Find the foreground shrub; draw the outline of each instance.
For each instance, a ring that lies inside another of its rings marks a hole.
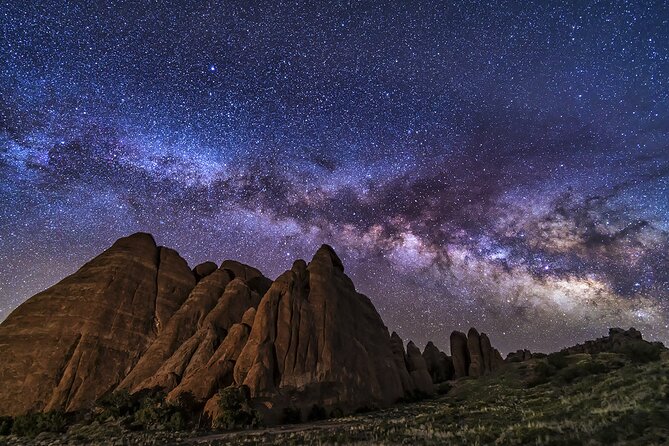
[[[568,364],[567,354],[563,352],[555,352],[547,355],[546,359],[548,364],[558,370],[565,368]]]
[[[298,408],[292,407],[287,407],[283,410],[282,423],[285,424],[293,424],[302,422],[301,416],[301,412]]]
[[[436,385],[436,394],[439,395],[445,395],[452,389],[452,385],[447,382],[443,382]]]
[[[659,360],[661,354],[664,349],[661,345],[638,340],[637,342],[630,342],[617,349],[619,353],[621,353],[628,357],[632,362],[640,364],[651,362]]]
[[[67,420],[64,413],[57,411],[42,413],[34,413],[16,417],[13,421],[11,432],[18,436],[33,437],[43,432],[61,433],[65,432],[67,425]]]
[[[257,411],[251,408],[250,403],[250,393],[248,386],[231,386],[219,391],[219,408],[221,412],[214,424],[215,428],[229,429],[227,430],[254,427],[260,425],[260,417]]]
[[[140,399],[131,395],[127,390],[121,390],[106,395],[99,399],[97,403],[97,418],[101,421],[105,421],[109,419],[116,419],[134,414],[140,406]]]
[[[534,387],[548,382],[553,375],[554,375],[556,371],[555,367],[551,366],[546,362],[541,361],[536,364],[533,370],[533,376],[528,383],[528,387]]]
[[[186,428],[189,420],[189,412],[178,404],[172,404],[165,402],[165,393],[152,391],[142,392],[132,395],[124,390],[107,395],[98,401],[97,408],[98,412],[97,419],[102,422],[117,419],[122,420],[124,425],[133,430],[148,429],[173,430],[181,430]]]
[[[604,364],[597,361],[582,361],[564,369],[560,370],[557,376],[559,379],[569,384],[578,378],[609,372],[609,368]]]
[[[314,404],[311,409],[308,415],[308,421],[316,421],[323,420],[327,418],[327,413],[324,407]]]
[[[4,436],[5,435],[9,435],[11,432],[13,423],[13,419],[11,417],[7,416],[1,416],[0,419],[0,435]]]

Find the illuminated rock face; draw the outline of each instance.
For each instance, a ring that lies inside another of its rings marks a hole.
[[[55,409],[74,410],[83,408],[108,391],[115,388],[151,344],[164,330],[173,314],[184,302],[195,284],[195,278],[185,261],[173,250],[157,246],[151,235],[139,233],[119,240],[110,248],[86,264],[76,272],[50,288],[36,295],[17,308],[0,326],[0,413],[12,414]]]
[[[372,405],[386,406],[405,396],[406,387],[416,387],[404,363],[396,360],[388,331],[369,299],[355,291],[354,285],[344,273],[343,265],[331,247],[323,245],[308,265],[301,259],[275,281],[259,305],[249,339],[236,363],[234,373],[235,382],[249,387],[252,397],[265,404],[266,411],[290,405],[304,410],[316,404],[328,409],[338,408],[345,411]]]

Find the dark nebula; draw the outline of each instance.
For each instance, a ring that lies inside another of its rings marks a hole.
[[[608,326],[635,326],[649,339],[669,342],[669,7],[666,2],[290,2],[90,2],[10,0],[2,4],[0,51],[0,320],[31,295],[55,283],[122,236],[139,230],[153,233],[159,243],[177,249],[190,263],[233,258],[257,266],[274,278],[299,257],[308,259],[322,242],[334,246],[359,289],[371,297],[389,328],[421,345],[430,339],[445,348],[450,331],[475,325],[503,349],[551,350],[605,333]]]

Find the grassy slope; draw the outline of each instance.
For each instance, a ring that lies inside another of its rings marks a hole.
[[[574,355],[568,357],[568,365],[561,370],[554,370],[545,383],[528,387],[528,382],[535,380],[535,370],[544,359],[508,365],[500,374],[476,380],[461,380],[449,394],[439,399],[399,406],[371,414],[347,418],[324,424],[318,429],[305,426],[306,430],[295,432],[265,432],[261,435],[242,434],[210,441],[211,444],[244,443],[304,444],[365,442],[399,444],[536,444],[540,445],[609,444],[625,444],[648,445],[669,443],[669,359],[641,365],[630,364],[622,356],[614,354]]]
[[[487,444],[590,445],[630,444],[637,445],[669,444],[669,357],[645,364],[633,364],[620,355],[607,353],[593,356],[584,354],[568,356],[559,367],[549,366],[547,359],[510,364],[495,375],[476,379],[458,380],[448,395],[418,403],[397,405],[385,410],[325,421],[234,433],[224,433],[201,437],[189,432],[129,432],[114,426],[75,426],[68,435],[50,434],[44,439],[57,444],[175,444],[193,443],[214,445],[231,444],[399,444],[422,445],[450,444],[477,445]],[[0,444],[31,444],[30,439],[0,438]]]

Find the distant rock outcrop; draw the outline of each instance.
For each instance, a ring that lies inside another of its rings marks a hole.
[[[526,361],[533,358],[533,356],[530,350],[524,349],[520,349],[515,352],[511,352],[506,356],[505,362],[521,362]]]
[[[562,352],[569,354],[582,353],[587,353],[592,354],[606,352],[623,352],[635,348],[639,349],[645,346],[652,346],[659,349],[664,349],[664,345],[659,342],[650,342],[643,340],[642,334],[633,327],[627,330],[620,328],[609,328],[609,335],[593,340],[585,341],[587,342],[563,349]]]
[[[452,332],[450,339],[451,343],[451,351],[455,378],[465,377],[463,376],[479,377],[490,373],[496,370],[503,365],[504,361],[499,351],[492,346],[488,337],[485,333],[480,333],[473,327],[469,329],[467,336],[463,332],[456,331]]]

